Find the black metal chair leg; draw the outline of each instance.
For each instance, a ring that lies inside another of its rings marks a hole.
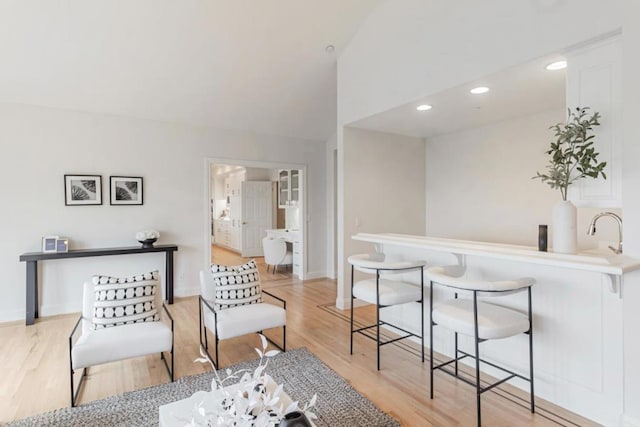
[[[283,352],[286,352],[286,325],[283,325]]]
[[[216,369],[218,369],[220,365],[219,364],[219,341],[217,333],[216,332],[215,343],[215,348],[216,352],[215,356],[216,362]]]

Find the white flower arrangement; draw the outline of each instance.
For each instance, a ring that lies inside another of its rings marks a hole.
[[[300,409],[297,401],[292,401],[283,391],[283,384],[278,385],[270,376],[265,373],[269,358],[279,354],[278,350],[266,351],[267,341],[263,335],[259,334],[262,342],[262,350],[255,348],[260,358],[259,365],[252,374],[249,370],[245,369],[234,372],[226,368],[226,376],[221,378],[214,365],[201,347],[200,354],[204,357],[194,360],[201,363],[208,363],[212,366],[214,374],[211,387],[211,392],[204,392],[202,399],[195,406],[190,419],[183,419],[185,426],[194,427],[226,426],[247,427],[277,427],[286,414],[296,411],[301,411],[310,421],[318,417],[310,410],[315,406],[317,395],[313,396],[311,400]],[[236,385],[227,385],[230,381],[239,379]]]
[[[154,230],[145,230],[137,232],[135,236],[137,240],[141,242],[146,240],[157,239],[159,238],[160,234],[158,231]]]

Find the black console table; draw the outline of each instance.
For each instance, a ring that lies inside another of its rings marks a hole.
[[[38,261],[56,259],[105,256],[112,255],[121,255],[160,252],[165,252],[165,290],[166,298],[169,304],[173,304],[173,253],[178,250],[177,245],[167,244],[162,245],[156,245],[150,248],[143,248],[139,246],[133,247],[108,248],[86,249],[72,250],[62,253],[55,253],[33,252],[21,254],[19,258],[21,262],[26,262],[26,325],[32,325],[38,316]]]

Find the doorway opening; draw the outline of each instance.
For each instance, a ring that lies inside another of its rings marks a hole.
[[[291,263],[286,269],[281,267],[278,274],[303,280],[306,274],[306,199],[306,165],[211,158],[205,161],[206,192],[206,212],[205,263],[206,269],[213,262],[229,265],[241,264],[252,258],[256,259],[261,271],[266,269],[264,265],[262,240],[265,236],[284,239],[293,256]]]

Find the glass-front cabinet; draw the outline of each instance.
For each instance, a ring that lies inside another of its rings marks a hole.
[[[300,170],[280,170],[278,178],[279,192],[279,201],[278,203],[280,208],[284,208],[293,206],[297,206],[300,200]]]

